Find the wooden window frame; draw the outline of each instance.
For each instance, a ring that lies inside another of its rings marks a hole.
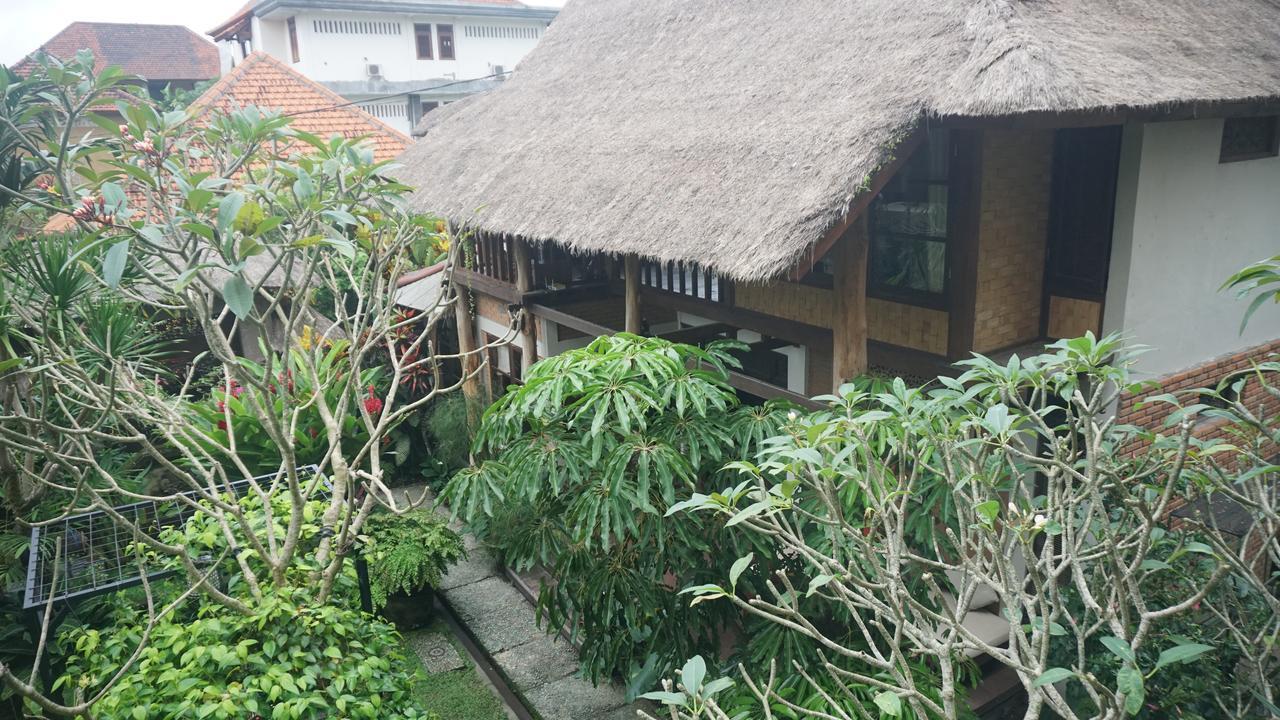
[[[926,242],[943,242],[945,251],[942,288],[936,293],[909,288],[897,287],[877,283],[872,272],[875,247],[875,234],[873,224],[868,221],[867,297],[902,304],[942,311],[950,311],[953,293],[951,273],[955,261],[954,252],[955,214],[957,210],[954,191],[954,164],[957,148],[953,132],[948,132],[946,137],[948,158],[948,170],[946,181],[929,180],[926,184],[941,184],[947,187],[947,225],[946,236],[940,239],[924,237],[919,238]],[[914,152],[925,152],[929,141],[925,140]],[[874,202],[865,209],[869,220],[874,207]],[[905,165],[897,171],[902,172],[906,169]]]
[[[1230,118],[1225,118],[1223,126],[1223,142],[1226,136],[1228,124],[1235,120],[1269,120],[1271,127],[1270,147],[1262,151],[1230,154],[1226,152],[1225,148],[1220,147],[1219,164],[1225,164],[1271,158],[1280,156],[1280,115],[1248,116]]]
[[[422,60],[434,60],[433,23],[413,23],[414,30],[417,59]],[[423,42],[425,38],[425,55]]]
[[[297,29],[296,17],[289,17],[286,22],[291,52],[292,62],[296,63],[300,62],[300,50]]]
[[[438,55],[440,60],[456,60],[456,35],[453,24],[440,24],[436,24],[437,45],[439,50]],[[448,39],[448,52],[447,57],[445,44],[442,39],[446,33],[446,28]]]

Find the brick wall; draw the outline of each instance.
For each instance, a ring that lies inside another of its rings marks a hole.
[[[974,342],[976,351],[988,352],[1039,338],[1043,272],[1047,244],[1054,134],[1052,130],[989,130],[984,133],[982,157],[982,191]]]
[[[1201,401],[1188,391],[1200,388],[1213,387],[1228,374],[1249,369],[1252,363],[1268,360],[1270,355],[1280,352],[1280,339],[1267,343],[1217,358],[1209,362],[1157,379],[1158,387],[1139,394],[1127,394],[1121,398],[1118,414],[1119,422],[1154,429],[1161,428],[1173,409],[1166,403],[1143,403],[1151,397],[1166,393],[1176,393],[1184,406]],[[1280,401],[1266,393],[1255,379],[1250,379],[1241,391],[1241,398],[1250,409],[1270,414],[1280,413]],[[1227,438],[1226,423],[1217,419],[1205,419],[1194,428],[1194,434],[1201,439]]]
[[[1047,335],[1052,338],[1070,338],[1083,336],[1088,331],[1092,331],[1096,336],[1100,335],[1102,305],[1098,302],[1072,298],[1054,296],[1050,297]]]
[[[868,336],[873,340],[941,355],[947,354],[948,313],[941,311],[872,298],[868,298]],[[735,304],[740,307],[795,321],[828,328],[832,327],[833,304],[831,290],[809,285],[787,282],[778,282],[769,284],[739,284],[735,286]]]

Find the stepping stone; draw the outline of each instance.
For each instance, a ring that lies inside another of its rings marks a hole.
[[[492,659],[515,688],[522,693],[527,693],[545,684],[577,673],[579,662],[573,647],[566,642],[555,642],[551,636],[543,636],[494,655]]]
[[[524,697],[533,710],[544,720],[597,720],[608,717],[624,705],[625,695],[621,690],[611,685],[594,686],[588,681],[575,676],[569,676],[542,686],[528,693]]]
[[[404,636],[407,643],[421,660],[428,674],[432,675],[464,668],[466,665],[453,643],[444,635],[440,633],[420,630],[408,633]]]
[[[442,579],[439,590],[448,591],[487,579],[495,577],[499,571],[496,561],[487,551],[482,548],[468,549],[468,558],[450,567]]]
[[[543,631],[537,626],[534,608],[528,604],[520,593],[503,579],[495,577],[482,580],[445,591],[445,598],[454,611],[490,656],[544,636]]]

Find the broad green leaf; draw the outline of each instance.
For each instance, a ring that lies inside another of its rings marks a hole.
[[[225,283],[223,289],[223,298],[227,305],[237,317],[244,319],[249,317],[253,306],[253,294],[252,290],[243,278],[238,275],[232,275]]]
[[[1129,644],[1119,638],[1112,636],[1105,636],[1099,640],[1109,651],[1120,659],[1131,663],[1135,661],[1135,656]]]
[[[741,575],[750,565],[754,558],[754,553],[748,553],[747,555],[740,558],[733,564],[730,570],[729,576],[731,587],[736,591],[737,580]]]
[[[835,578],[831,575],[825,574],[820,574],[811,579],[806,593],[806,597],[809,597],[815,594],[818,590],[831,582]]]
[[[225,236],[234,222],[245,202],[244,193],[233,191],[225,196],[220,203],[216,220],[219,233]]]
[[[1075,673],[1068,669],[1060,667],[1055,667],[1047,670],[1035,679],[1033,683],[1033,687],[1038,687],[1048,684],[1052,684],[1075,677]]]
[[[1000,503],[995,500],[989,500],[978,505],[974,508],[975,512],[984,524],[990,527],[994,524],[995,520],[999,517]]]
[[[639,698],[651,700],[661,703],[668,706],[683,707],[687,701],[687,697],[684,693],[674,692],[656,691],[643,694]]]
[[[1145,697],[1145,690],[1143,676],[1131,663],[1126,663],[1117,673],[1117,691],[1125,694],[1124,710],[1130,715],[1135,715],[1141,711]]]
[[[108,249],[103,262],[103,280],[112,289],[117,288],[121,280],[128,259],[130,242],[127,238],[114,244]]]
[[[1188,662],[1213,649],[1210,645],[1195,643],[1186,643],[1167,649],[1160,653],[1155,668],[1157,670],[1170,664]]]
[[[876,705],[882,713],[882,717],[886,716],[896,718],[901,716],[902,712],[902,705],[901,698],[895,693],[888,691],[882,691],[873,698]]]
[[[700,693],[706,672],[706,667],[705,662],[701,656],[694,656],[687,661],[682,670],[680,680],[687,692],[696,695]]]

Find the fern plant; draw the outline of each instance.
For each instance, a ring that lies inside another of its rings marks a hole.
[[[428,588],[438,587],[448,567],[467,556],[462,538],[448,527],[443,519],[429,510],[421,509],[400,515],[381,513],[371,516],[366,526],[367,541],[366,554],[368,558],[371,592],[375,607],[385,607],[389,596],[398,592],[409,594]]]

